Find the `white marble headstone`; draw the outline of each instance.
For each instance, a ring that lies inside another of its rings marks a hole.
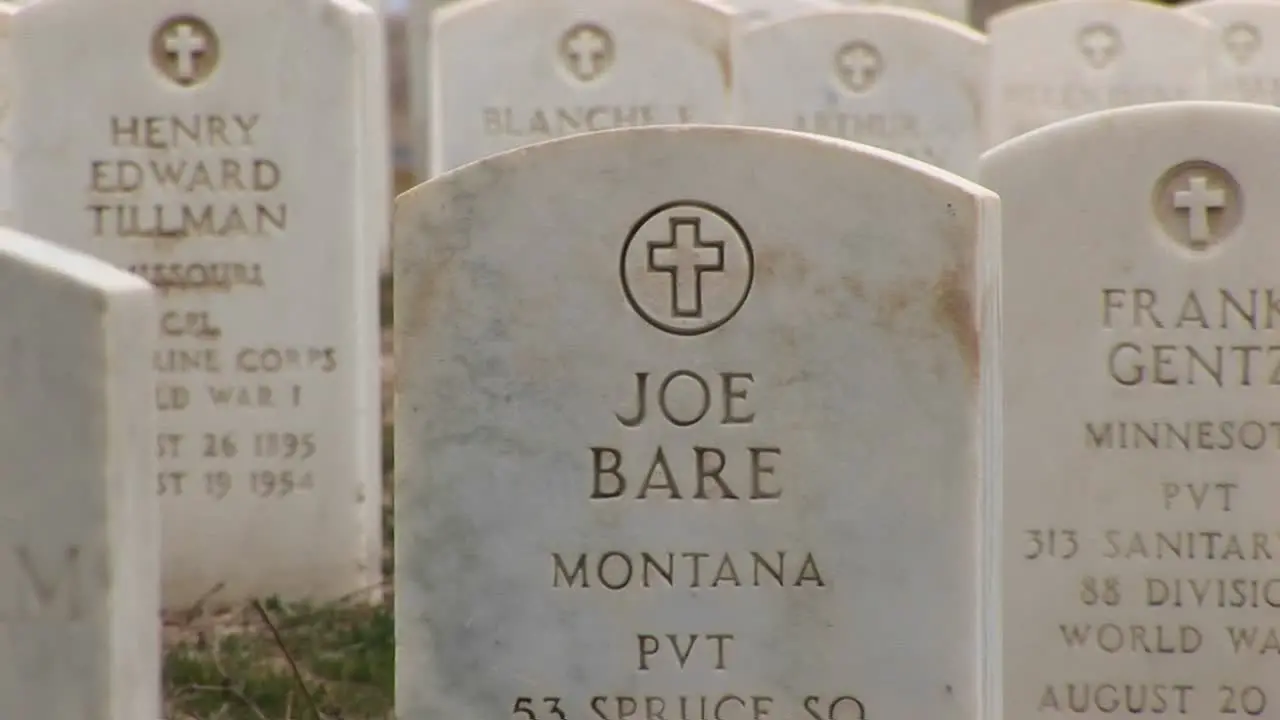
[[[16,227],[93,254],[147,278],[162,290],[154,399],[159,412],[157,473],[146,481],[162,505],[164,593],[166,607],[186,607],[204,598],[210,605],[251,596],[326,599],[378,585],[381,574],[378,378],[377,255],[389,226],[385,130],[376,131],[369,99],[383,95],[378,15],[357,0],[221,0],[212,4],[180,0],[61,0],[5,10],[7,62],[15,79],[9,121]]]
[[[455,0],[400,0],[403,4],[406,57],[405,77],[407,92],[409,123],[409,148],[412,172],[417,179],[429,179],[431,164],[429,153],[432,62],[434,54],[431,48],[434,42],[432,22],[436,9]]]
[[[421,185],[398,199],[394,232],[397,385],[397,711],[404,717],[493,718],[529,714],[579,719],[881,717],[982,719],[981,612],[985,573],[980,539],[985,519],[979,405],[991,347],[978,340],[978,315],[994,316],[998,300],[981,289],[994,279],[975,265],[975,251],[998,238],[996,196],[951,174],[876,149],[812,135],[752,128],[699,126],[631,129],[581,135],[501,154]]]
[[[91,257],[4,228],[0,231],[0,489],[0,717],[13,719],[138,720],[159,717],[160,637],[159,523],[156,499],[146,478],[154,473],[155,419],[151,359],[157,315],[153,290],[143,281]]]
[[[1280,649],[1275,620],[1280,602],[1277,461],[1280,456],[1280,343],[1280,293],[1275,270],[1280,263],[1280,207],[1272,200],[1280,175],[1269,149],[1280,132],[1280,109],[1235,103],[1173,103],[1116,110],[1076,119],[1004,144],[984,156],[980,178],[1002,198],[1004,333],[1011,341],[1004,350],[1004,702],[1004,717],[1272,717],[1280,695],[1273,657]]]
[[[981,100],[986,74],[986,37],[965,26],[928,13],[884,6],[843,8],[755,26],[743,35],[735,63],[735,121],[742,124],[797,130],[845,138],[906,155],[971,178],[984,145]]]
[[[1208,0],[1188,7],[1182,11],[1208,20],[1214,27],[1216,63],[1211,79],[1210,94],[1213,99],[1276,105],[1280,103],[1280,4],[1272,0]]]
[[[13,222],[12,204],[14,200],[12,150],[10,139],[10,127],[13,83],[14,77],[10,63],[0,62],[0,227],[11,227]],[[0,6],[0,23],[2,23],[8,12],[4,6]]]
[[[719,123],[727,119],[732,81],[731,39],[737,10],[726,4],[697,0],[459,0],[435,9],[430,46],[430,78],[413,68],[413,84],[429,83],[428,129],[433,175],[494,153],[545,140],[588,131],[658,124]],[[423,6],[432,0],[414,0]]]
[[[998,13],[987,21],[991,59],[985,112],[990,146],[1050,123],[1103,109],[1149,103],[1206,98],[1213,57],[1211,26],[1201,19],[1146,0],[1041,0]]]

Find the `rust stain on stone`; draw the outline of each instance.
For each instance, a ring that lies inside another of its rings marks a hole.
[[[755,259],[755,280],[762,281],[773,279],[778,261],[779,252],[772,248],[766,247],[757,249]]]
[[[800,284],[807,278],[809,270],[804,257],[799,253],[782,248],[767,247],[756,250],[755,271],[756,279],[762,281],[777,280],[790,284]]]
[[[843,278],[842,282],[847,291],[854,297],[860,300],[866,300],[866,291],[861,277],[851,276],[847,276]]]
[[[875,326],[887,331],[892,331],[899,316],[911,303],[912,298],[918,295],[916,288],[912,287],[909,281],[886,288],[877,295],[874,308],[875,316],[873,322]]]
[[[448,273],[456,257],[456,253],[450,253],[445,256],[429,256],[421,266],[414,268],[416,277],[408,280],[406,289],[408,297],[407,306],[395,308],[396,325],[403,327],[407,334],[414,335],[421,334],[434,316],[437,295],[444,290],[440,279]],[[418,235],[429,238],[444,230],[423,218],[417,224],[415,230]]]
[[[713,50],[715,56],[720,69],[724,90],[728,93],[732,92],[733,84],[733,69],[730,48],[725,44],[721,43],[717,43]]]
[[[935,321],[953,335],[971,377],[976,381],[980,371],[980,359],[979,338],[974,316],[971,283],[965,264],[946,269],[933,286],[933,316]]]

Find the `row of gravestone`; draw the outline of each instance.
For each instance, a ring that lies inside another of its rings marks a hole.
[[[382,40],[376,15],[352,0],[229,0],[194,10],[187,0],[42,0],[22,7],[0,6],[0,144],[9,162],[0,163],[0,212],[11,227],[90,253],[142,276],[162,290],[153,361],[157,423],[153,490],[161,497],[165,605],[174,609],[268,595],[324,599],[381,586],[382,572],[377,254],[389,235],[386,112]]]
[[[406,720],[445,717],[550,720],[860,720],[871,717],[1271,716],[1276,702],[1280,538],[1270,494],[1280,441],[1271,395],[1280,385],[1280,293],[1272,274],[1280,167],[1265,152],[1280,135],[1280,109],[1242,104],[1181,101],[1107,111],[1056,124],[984,154],[977,184],[899,155],[815,135],[737,127],[642,128],[586,134],[503,153],[423,184],[400,198],[395,216],[397,716]],[[0,397],[4,553],[0,568],[0,716],[120,720],[156,717],[160,551],[149,474],[156,466],[151,329],[165,321],[159,294],[138,279],[87,256],[8,230],[0,234]]]
[[[1272,104],[1280,99],[1280,44],[1263,41],[1280,33],[1280,7],[1272,0],[1206,0],[1177,10],[1141,0],[1046,0],[1009,10],[989,20],[987,37],[960,23],[921,11],[870,5],[854,7],[831,0],[596,0],[463,0],[445,5],[428,18],[414,17],[408,41],[417,48],[410,65],[416,140],[426,148],[418,176],[428,177],[500,151],[578,132],[625,126],[684,123],[727,123],[813,132],[875,145],[972,178],[982,150],[1047,123],[1106,108],[1179,99],[1236,99]]]
[[[211,607],[258,596],[323,599],[379,588],[383,582],[378,293],[378,257],[389,236],[387,111],[382,29],[375,13],[353,0],[233,0],[196,8],[187,0],[42,0],[0,6],[0,198],[0,219],[7,226],[95,255],[146,279],[161,290],[151,365],[157,375],[154,489],[161,502],[164,604],[168,608]]]
[[[353,0],[232,0],[194,8],[188,0],[42,0],[0,7],[0,154],[0,219],[11,227],[96,256],[145,278],[161,290],[151,365],[157,376],[154,490],[161,500],[164,604],[168,608],[210,607],[260,596],[324,599],[380,588],[383,579],[378,296],[378,254],[389,236],[388,153],[383,39],[377,16]]]

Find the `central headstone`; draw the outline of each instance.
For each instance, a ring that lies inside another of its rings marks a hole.
[[[382,90],[378,16],[357,0],[221,0],[213,4],[186,0],[62,0],[0,9],[6,72],[13,80],[7,120],[13,177],[13,224],[42,237],[95,255],[146,278],[163,293],[155,354],[158,473],[145,481],[158,493],[162,509],[165,604],[184,608],[263,595],[324,600],[378,585],[381,573],[376,262],[389,222],[384,111],[369,109]]]
[[[1277,460],[1280,456],[1280,342],[1279,244],[1275,240],[1280,211],[1271,199],[1280,182],[1280,169],[1267,148],[1280,133],[1280,109],[1236,103],[1171,103],[1109,111],[1063,123],[1005,144],[984,156],[981,179],[1001,196],[1004,213],[1003,282],[1005,347],[1003,596],[1004,716],[1011,718],[1125,717],[1274,718],[1280,702],[1275,656],[1280,653],[1280,601]]]
[[[988,191],[921,163],[843,141],[775,130],[701,126],[592,133],[498,155],[424,184],[399,199],[395,227],[397,535],[397,712],[407,718],[521,718],[549,720],[983,718],[982,543],[984,521],[979,410],[990,347],[980,344],[976,316],[986,311],[986,340],[993,343],[996,306],[974,254],[995,236],[999,202]]]

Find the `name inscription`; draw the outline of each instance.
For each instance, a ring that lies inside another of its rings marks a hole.
[[[703,373],[685,368],[655,372],[636,372],[627,380],[626,402],[612,413],[611,421],[626,431],[658,426],[698,430],[699,443],[655,445],[638,451],[603,445],[586,447],[582,464],[590,470],[583,486],[583,500],[602,510],[622,504],[681,503],[715,504],[742,503],[769,507],[784,501],[788,485],[783,447],[745,442],[734,437],[757,422],[755,373],[738,371]],[[750,628],[721,628],[695,632],[658,628],[634,634],[634,670],[640,678],[628,692],[567,699],[556,691],[512,699],[512,717],[530,720],[865,720],[868,708],[855,693],[840,690],[826,694],[798,689],[793,697],[780,697],[767,692],[645,693],[644,679],[652,671],[729,673],[750,644]],[[548,557],[548,583],[553,591],[614,593],[667,591],[821,591],[831,586],[818,554],[800,547],[774,548],[612,548],[597,552],[551,550]],[[722,443],[708,442],[708,435],[726,432]]]
[[[691,107],[681,105],[638,104],[634,105],[602,105],[517,109],[509,107],[486,107],[481,110],[481,125],[486,136],[521,138],[535,137],[552,138],[592,131],[663,124],[687,124],[695,121]]]
[[[120,157],[90,160],[88,188],[92,198],[87,207],[93,237],[186,239],[196,237],[269,237],[287,230],[288,205],[269,198],[283,180],[281,167],[271,158],[256,155],[255,132],[261,120],[258,114],[196,115],[112,116],[108,136],[112,148],[147,152],[146,158]],[[138,202],[139,195],[166,201]],[[181,157],[184,152],[197,153],[200,157]]]
[[[796,114],[792,129],[803,132],[807,132],[856,141],[893,151],[911,158],[937,164],[944,161],[943,154],[921,130],[919,118],[915,114],[904,112],[874,112],[854,113],[830,110],[820,110],[809,113]]]
[[[1251,74],[1240,74],[1221,79],[1220,88],[1223,99],[1245,102],[1252,102],[1264,104],[1280,104],[1280,77],[1255,75]]]
[[[1118,336],[1107,344],[1103,363],[1108,381],[1118,388],[1167,387],[1192,387],[1221,389],[1280,386],[1280,344],[1267,339],[1280,325],[1280,288],[1204,288],[1172,293],[1141,287],[1110,287],[1099,291],[1100,328]],[[1083,441],[1089,449],[1124,450],[1178,450],[1183,451],[1280,450],[1280,419],[1232,417],[1224,418],[1160,418],[1095,419],[1084,422]],[[1258,340],[1241,339],[1253,334]]]
[[[274,240],[289,230],[289,205],[281,196],[290,178],[280,163],[261,147],[268,122],[256,112],[216,113],[113,115],[103,121],[107,156],[90,160],[87,169],[87,231],[93,238],[129,241],[129,270],[151,282],[162,294],[162,312],[157,330],[160,341],[151,362],[159,378],[154,394],[163,432],[158,433],[156,492],[170,502],[225,499],[236,496],[274,501],[309,492],[317,486],[316,464],[324,459],[321,433],[303,421],[272,429],[251,418],[286,410],[305,418],[310,381],[335,372],[344,360],[332,346],[236,341],[240,333],[223,331],[228,309],[210,309],[211,297],[263,292],[271,276],[252,245],[218,246],[218,260],[202,260],[203,243],[233,239]]]
[[[1280,605],[1280,527],[1240,514],[1268,500],[1250,497],[1252,484],[1246,465],[1237,464],[1181,478],[1177,465],[1130,466],[1127,478],[1117,473],[1091,473],[1108,487],[1089,490],[1090,498],[1107,498],[1105,506],[1089,509],[1088,523],[1078,526],[1064,515],[1056,525],[1017,528],[1022,545],[1018,558],[1030,568],[1050,569],[1069,589],[1070,604],[1078,610],[1052,620],[1045,647],[1066,651],[1073,667],[1097,669],[1058,678],[1039,678],[1025,691],[1037,714],[1268,716],[1275,690],[1264,683],[1267,674],[1229,669],[1256,667],[1245,658],[1280,656],[1280,626],[1269,621]],[[1280,325],[1280,289],[1263,287],[1209,287],[1170,291],[1141,287],[1105,287],[1096,295],[1106,385],[1123,393],[1181,388],[1231,392],[1276,385],[1280,355],[1267,339]],[[1186,419],[1169,417],[1085,420],[1083,434],[1085,451],[1242,451],[1280,448],[1280,422],[1258,419]],[[1108,658],[1125,663],[1108,672]]]
[[[1089,111],[1137,104],[1195,99],[1191,87],[1174,85],[1170,86],[1154,84],[1117,84],[1093,85],[1070,82],[1056,85],[1046,85],[1035,83],[1013,83],[1005,85],[1000,92],[1001,102],[1007,112],[1015,113],[1022,111],[1078,114]]]

